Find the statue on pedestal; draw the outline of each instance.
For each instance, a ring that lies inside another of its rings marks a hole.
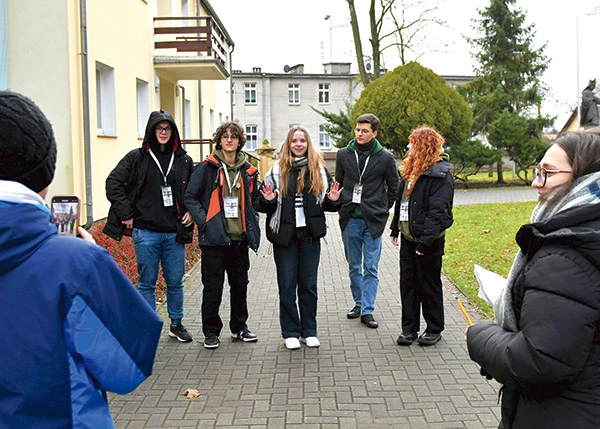
[[[600,120],[599,115],[598,104],[600,104],[600,97],[596,96],[594,92],[596,85],[596,80],[594,79],[589,81],[588,86],[583,90],[580,111],[580,125],[585,128],[596,127],[600,125]]]

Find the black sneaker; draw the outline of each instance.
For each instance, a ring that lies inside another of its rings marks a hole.
[[[249,342],[256,342],[258,339],[257,335],[254,334],[250,332],[248,328],[243,328],[240,332],[236,333],[232,333],[232,337],[234,342],[238,341]]]
[[[398,337],[397,342],[397,344],[400,345],[406,346],[410,346],[417,337],[417,333],[414,333],[404,332]]]
[[[169,336],[172,337],[177,338],[178,341],[183,342],[189,342],[193,340],[192,336],[182,324],[178,325],[170,325]]]
[[[203,346],[208,349],[214,349],[219,347],[220,342],[218,337],[214,335],[212,335],[207,337],[206,336]]]
[[[418,344],[422,346],[431,346],[435,344],[440,341],[441,337],[441,333],[437,333],[425,332],[417,339]]]

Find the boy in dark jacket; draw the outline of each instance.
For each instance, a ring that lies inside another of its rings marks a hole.
[[[131,151],[122,158],[106,179],[106,194],[111,206],[103,233],[119,241],[124,234],[131,234],[134,242],[139,274],[138,290],[154,310],[156,303],[156,286],[159,263],[162,267],[167,289],[167,308],[171,323],[169,335],[183,342],[190,342],[193,338],[182,323],[184,312],[184,286],[182,281],[185,270],[185,244],[192,241],[193,221],[183,202],[184,194],[193,166],[192,159],[181,146],[177,126],[169,113],[161,109],[150,114],[142,147]]]
[[[217,348],[220,343],[219,336],[224,324],[219,315],[219,310],[222,299],[225,271],[227,273],[231,295],[231,312],[229,325],[234,341],[256,342],[258,337],[249,330],[246,323],[248,318],[247,293],[249,263],[249,248],[257,252],[261,236],[257,216],[252,203],[258,199],[258,169],[250,164],[242,150],[246,140],[242,126],[236,121],[223,123],[215,132],[214,139],[217,148],[195,169],[185,194],[185,203],[198,227],[199,245],[202,250],[201,266],[203,289],[202,315],[203,331],[205,336],[204,347],[210,349]]]

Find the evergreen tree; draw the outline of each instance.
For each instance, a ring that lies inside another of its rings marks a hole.
[[[473,110],[474,121],[473,134],[487,135],[500,114],[504,112],[535,120],[535,127],[521,127],[527,134],[523,135],[522,142],[529,142],[532,137],[541,142],[542,126],[551,125],[552,120],[538,113],[544,94],[540,81],[540,77],[548,67],[549,61],[544,54],[546,45],[534,49],[533,42],[536,27],[532,24],[526,26],[524,13],[516,7],[516,0],[490,0],[490,5],[486,8],[478,11],[480,17],[476,26],[483,36],[467,40],[475,50],[474,56],[478,64],[475,68],[476,78],[469,84],[459,90],[466,98]],[[518,145],[511,144],[509,148],[500,134],[495,136],[494,147],[500,152],[509,151],[509,157],[516,158],[510,151],[522,152]],[[502,163],[498,162],[498,182],[502,183]],[[500,125],[495,129],[503,129]]]
[[[380,142],[400,155],[404,155],[408,142],[408,138],[413,129],[424,124],[434,127],[444,136],[448,147],[459,144],[469,137],[472,125],[472,112],[462,96],[452,87],[447,85],[443,78],[416,62],[411,62],[404,66],[400,66],[369,84],[363,91],[352,109],[351,120],[352,125],[358,116],[364,113],[374,113],[381,121],[377,138]]]

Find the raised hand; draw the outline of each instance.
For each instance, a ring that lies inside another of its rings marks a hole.
[[[268,201],[271,201],[276,198],[277,194],[274,190],[272,186],[268,184],[263,184],[263,185],[260,190],[261,195]]]
[[[329,200],[333,201],[337,201],[339,198],[343,190],[343,187],[340,188],[340,184],[338,182],[334,182],[331,186],[328,195]]]

